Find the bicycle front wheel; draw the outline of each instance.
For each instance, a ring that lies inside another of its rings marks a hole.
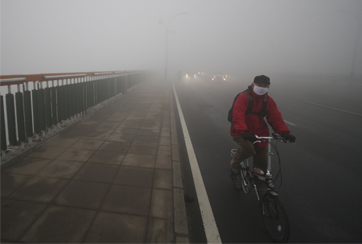
[[[278,198],[267,191],[262,198],[261,203],[261,207],[263,222],[267,230],[270,237],[276,242],[287,242],[289,237],[290,230],[289,228],[289,224],[285,210]]]

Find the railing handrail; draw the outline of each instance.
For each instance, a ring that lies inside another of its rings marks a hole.
[[[45,80],[54,79],[59,79],[70,78],[83,77],[87,75],[85,74],[74,74],[72,75],[57,75],[47,76],[43,76]]]
[[[3,83],[7,83],[4,85],[10,85],[15,82],[21,82],[26,81],[26,77],[21,77],[17,78],[10,78],[0,79],[1,84]]]
[[[0,75],[0,86],[6,86],[11,85],[22,84],[26,82],[45,81],[61,79],[66,79],[84,77],[90,77],[104,75],[121,75],[141,72],[143,72],[139,70],[137,71],[131,70],[125,70],[121,71],[109,71],[89,72],[85,72],[63,73],[53,73],[37,74],[33,74],[5,75]]]

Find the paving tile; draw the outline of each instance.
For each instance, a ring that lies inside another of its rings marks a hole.
[[[147,188],[136,187],[117,185],[112,185],[103,203],[101,208],[103,211],[107,211],[123,213],[127,214],[148,215],[151,197],[151,189]]]
[[[162,124],[165,125],[169,126],[170,124],[171,126],[171,121],[170,114],[165,114],[163,118]]]
[[[123,161],[122,165],[133,166],[144,167],[149,168],[153,168],[155,164],[155,156],[151,155],[130,154],[129,154],[127,154]]]
[[[98,209],[100,206],[110,186],[109,184],[94,182],[84,181],[72,180],[59,194],[53,202],[59,205],[64,205],[68,206],[84,208],[93,209]]]
[[[13,241],[17,241],[19,238],[32,223],[47,206],[46,204],[40,203],[28,202],[9,199],[4,199],[1,203],[1,238],[7,240]]]
[[[80,136],[84,138],[87,138],[95,140],[105,140],[110,136],[112,132],[106,131],[101,131],[93,130],[86,134],[84,133],[83,132]]]
[[[183,188],[182,176],[181,169],[181,163],[177,161],[173,161],[173,168],[172,166],[173,174],[173,186],[179,188]]]
[[[172,157],[170,156],[161,155],[157,155],[156,160],[155,168],[162,169],[172,169]]]
[[[153,189],[152,195],[151,206],[150,216],[168,219],[172,218],[173,214],[173,197],[172,190]]]
[[[174,229],[176,234],[187,235],[188,235],[188,231],[186,214],[186,210],[184,198],[184,193],[183,189],[175,188],[173,192],[174,196],[173,195],[174,203],[174,214],[173,218],[174,222]]]
[[[106,121],[109,122],[117,122],[117,126],[118,125],[124,121],[126,117],[126,115],[117,114],[113,114],[113,115],[109,117]]]
[[[171,243],[167,241],[167,229],[166,220],[157,218],[150,218],[149,221],[148,229],[147,233],[146,242],[144,243]]]
[[[82,120],[77,124],[80,125],[81,128],[83,128],[87,126],[95,126],[92,128],[94,128],[102,122],[100,122],[95,120],[94,121],[92,117],[87,117],[89,118],[86,118]]]
[[[121,214],[114,213],[100,212],[97,216],[94,222],[86,236],[84,242],[87,243],[144,243],[145,241],[146,232],[147,218],[142,216],[136,216]]]
[[[59,147],[55,147],[49,146],[46,144],[44,144],[44,145],[37,148],[30,152],[27,156],[28,157],[32,157],[50,159],[54,159],[60,155],[65,151],[67,150],[67,148]]]
[[[135,143],[150,144],[157,145],[159,141],[159,137],[157,136],[148,136],[139,135],[135,136],[135,137],[133,141]]]
[[[172,178],[172,171],[170,170],[156,169],[155,172],[153,187],[155,188],[164,189],[172,189],[173,185]]]
[[[142,125],[141,126],[145,124],[161,125],[161,123],[162,119],[148,119],[144,118],[142,122]]]
[[[35,222],[31,227],[20,240],[24,242],[39,243],[50,243],[54,242],[59,243],[77,243],[81,242],[93,219],[95,217],[96,211],[92,210],[87,210],[83,209],[66,207],[58,206],[51,206],[44,211],[44,212]]]
[[[113,132],[119,125],[119,123],[113,122],[114,123],[110,122],[104,122],[100,124],[96,127],[96,130],[101,131],[105,131],[109,132],[107,131]]]
[[[128,153],[135,154],[145,154],[156,155],[157,153],[158,145],[156,144],[143,144],[135,142],[133,142],[130,147],[128,151]]]
[[[80,139],[75,143],[72,146],[73,149],[85,149],[96,150],[102,145],[104,141],[100,140],[81,139]]]
[[[107,183],[113,182],[112,181],[118,169],[118,166],[114,165],[106,164],[90,163],[86,163],[77,173],[74,177],[74,179],[91,181]]]
[[[152,136],[159,137],[160,135],[160,130],[156,129],[139,129],[137,135],[140,136]]]
[[[110,135],[107,139],[107,141],[113,141],[127,143],[131,143],[133,140],[135,136],[136,135],[127,135],[116,133],[114,133]]]
[[[153,183],[154,171],[153,169],[136,167],[122,166],[121,166],[113,182],[115,184],[119,184],[131,186],[145,187],[152,188]]]
[[[159,122],[150,122],[148,123],[142,123],[140,127],[140,129],[147,129],[160,130],[161,126],[161,123]]]
[[[2,173],[1,176],[1,197],[7,197],[32,177],[30,176],[29,176],[17,174]]]
[[[57,136],[56,136],[45,143],[44,146],[55,147],[61,147],[68,148],[72,146],[72,145],[80,139],[76,138],[68,138],[60,137],[59,135]]]
[[[190,243],[189,238],[186,236],[182,236],[178,235],[177,234],[175,243],[179,244],[177,243],[183,244]]]
[[[172,147],[172,159],[175,161],[180,161],[179,152],[179,150],[178,145],[173,144]]]
[[[57,159],[48,164],[43,170],[39,171],[38,176],[49,177],[60,178],[64,178],[69,179],[81,168],[84,163],[82,162],[69,161]]]
[[[9,196],[9,198],[13,199],[30,201],[47,203],[51,202],[54,198],[62,189],[68,182],[68,180],[59,179],[51,178],[38,177],[34,177],[29,180],[15,191],[14,193]]]
[[[101,121],[95,120],[94,121],[94,117],[92,115],[93,119],[89,118],[87,118],[76,123],[69,127],[67,131],[70,130],[74,130],[72,129],[79,131],[86,132],[90,131],[95,130],[96,127],[100,124],[101,124]],[[63,133],[60,134],[63,135]]]
[[[100,122],[97,122],[97,124],[93,124],[79,123],[73,125],[66,130],[61,132],[59,136],[61,138],[71,138],[78,139],[83,136],[88,134],[94,131],[96,127]]]
[[[170,130],[165,130],[164,127],[163,127],[160,134],[161,137],[169,137],[170,135]]]
[[[22,157],[16,161],[6,166],[5,168],[1,169],[2,172],[15,173],[30,175],[34,175],[47,166],[51,161],[50,159],[36,158],[26,157]]]
[[[101,151],[96,151],[88,161],[88,162],[95,163],[109,164],[120,165],[125,156],[124,154],[121,154],[117,152]]]
[[[126,135],[137,135],[139,130],[136,128],[119,127],[118,127],[114,132],[114,133],[118,133]]]
[[[172,155],[171,145],[169,144],[167,145],[161,145],[159,146],[157,155],[160,156],[171,157]]]
[[[136,121],[138,120],[133,121],[131,120],[126,120],[119,126],[123,127],[132,128],[139,128],[141,125],[142,121],[140,120]]]
[[[171,140],[170,136],[161,136],[159,142],[160,145],[164,145],[168,146],[166,145],[171,145]]]
[[[99,149],[99,150],[108,151],[117,152],[121,154],[125,154],[128,150],[131,143],[118,142],[114,141],[105,141]]]
[[[136,110],[132,112],[127,117],[124,122],[128,122],[131,121],[135,123],[142,123],[144,118],[145,114],[144,110],[136,111]]]
[[[68,160],[72,161],[85,162],[90,158],[95,151],[93,150],[79,149],[75,149],[71,148],[69,149],[68,149],[59,156],[58,159],[63,160]]]
[[[152,111],[152,107],[150,111],[150,112],[147,113],[145,117],[146,121],[148,119],[162,119],[163,117],[162,108],[160,112],[158,108],[157,111]],[[161,104],[160,106],[162,106]]]

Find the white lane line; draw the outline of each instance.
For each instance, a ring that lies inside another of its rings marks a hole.
[[[186,146],[187,151],[192,173],[196,190],[198,200],[202,218],[205,231],[206,238],[208,243],[222,243],[216,223],[208,197],[202,177],[200,170],[188,131],[184,117],[182,112],[178,98],[174,85],[173,86],[174,93],[180,120],[182,129]]]
[[[335,108],[323,105],[310,102],[306,101],[302,101],[305,103],[311,104],[317,106],[326,108],[342,112],[354,115],[361,116],[362,116],[362,114],[360,114],[349,111]]]
[[[286,120],[284,120],[285,123],[293,126],[297,126],[297,125],[293,123]]]

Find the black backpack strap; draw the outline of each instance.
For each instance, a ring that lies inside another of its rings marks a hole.
[[[246,111],[246,114],[251,113],[253,113],[252,110],[254,106],[254,101],[252,95],[247,92],[247,91],[248,90],[244,91],[248,97],[249,99],[248,107]]]
[[[268,99],[268,94],[263,100],[262,108],[258,111],[260,112],[252,112],[252,111],[254,104],[253,98],[252,95],[247,92],[244,92],[248,95],[249,99],[249,104],[248,108],[246,112],[246,114],[250,113],[253,114],[258,115],[259,119],[259,122],[261,125],[263,117],[267,116],[266,115],[266,111]]]
[[[263,108],[262,106],[263,112],[262,110],[263,117],[266,116],[266,111],[268,99],[268,94],[263,100]]]

